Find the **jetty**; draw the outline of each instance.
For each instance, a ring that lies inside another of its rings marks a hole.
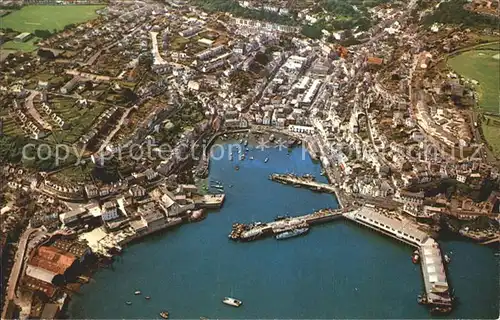
[[[294,174],[279,174],[275,173],[270,175],[269,179],[273,181],[287,185],[292,185],[295,187],[300,187],[309,189],[316,192],[330,193],[335,195],[339,204],[340,208],[344,208],[344,202],[341,198],[341,194],[339,189],[336,186],[326,183],[317,182],[314,177],[310,175],[298,176]]]
[[[235,223],[229,236],[230,239],[237,241],[250,241],[277,234],[299,228],[309,227],[309,226],[334,220],[338,218],[342,217],[342,211],[337,209],[323,209],[313,213],[295,217],[289,217],[275,221],[266,223],[258,222],[249,224]]]
[[[453,299],[452,299],[446,275],[446,270],[444,265],[441,251],[437,242],[426,233],[418,228],[418,225],[414,222],[401,217],[392,217],[381,213],[371,207],[365,206],[355,211],[346,212],[343,216],[348,219],[362,225],[414,247],[419,251],[421,268],[425,289],[424,302],[430,307],[432,312],[446,313],[451,311]]]
[[[297,186],[298,187],[302,187],[310,189],[314,191],[329,193],[336,194],[338,189],[334,186],[326,183],[322,183],[315,181],[315,178],[309,175],[299,176],[292,174],[271,174],[269,178],[270,180],[284,184]]]
[[[447,313],[452,310],[453,300],[447,279],[445,266],[439,245],[429,234],[421,230],[416,222],[397,215],[392,215],[379,211],[374,206],[366,205],[360,208],[349,211],[345,209],[323,209],[310,214],[294,217],[288,217],[267,223],[257,222],[249,224],[234,223],[229,238],[235,241],[252,241],[284,232],[300,228],[308,228],[313,225],[332,221],[342,217],[406,244],[417,249],[419,253],[421,268],[425,290],[421,303],[427,304],[433,313]]]

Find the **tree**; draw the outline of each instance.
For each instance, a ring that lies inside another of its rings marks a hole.
[[[153,56],[151,52],[144,52],[139,56],[138,61],[139,66],[140,66],[146,69],[146,70],[150,70],[152,65],[153,65],[154,60]]]
[[[322,32],[320,28],[316,25],[304,25],[302,28],[301,33],[305,36],[314,39],[320,39],[322,36]]]
[[[39,49],[37,52],[37,55],[44,59],[51,60],[55,58],[55,57],[54,53],[50,50],[43,49]]]
[[[50,31],[46,30],[35,29],[33,33],[36,37],[43,39],[45,39],[49,38],[52,34]]]

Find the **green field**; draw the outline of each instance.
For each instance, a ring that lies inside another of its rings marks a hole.
[[[478,81],[479,83],[477,90],[479,94],[479,104],[482,109],[489,112],[500,113],[500,77],[499,73],[500,67],[500,43],[484,46],[462,53],[454,57],[451,57],[448,61],[449,66],[455,71],[462,76],[469,79]]]
[[[26,6],[3,17],[1,23],[1,28],[10,28],[16,31],[32,33],[35,29],[46,30],[53,32],[54,30],[61,31],[67,24],[78,24],[98,17],[96,11],[104,7],[101,5],[59,5],[55,6],[47,5],[35,5],[31,6]]]
[[[29,52],[33,51],[37,49],[37,47],[34,43],[40,39],[35,37],[34,37],[29,40],[25,42],[21,42],[9,41],[5,43],[1,46],[1,49],[10,50]]]
[[[492,123],[488,125],[486,120],[489,118],[494,119],[493,117],[486,117],[485,121],[483,121],[482,125],[482,129],[484,137],[494,153],[499,157],[500,157],[500,125]],[[497,117],[496,120],[498,122],[500,122],[500,118]]]

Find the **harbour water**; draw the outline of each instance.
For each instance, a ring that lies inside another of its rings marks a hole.
[[[213,212],[202,222],[186,225],[148,238],[127,248],[122,256],[114,263],[113,268],[100,270],[93,276],[93,280],[75,295],[69,309],[70,317],[77,319],[158,318],[161,310],[168,310],[172,319],[196,319],[200,317],[233,319],[280,318],[429,318],[428,309],[416,303],[416,298],[423,290],[420,267],[411,263],[412,248],[343,220],[315,227],[306,236],[280,241],[270,238],[248,243],[235,243],[226,238],[234,222],[269,221],[282,214],[298,215],[329,207],[335,208],[338,204],[332,195],[315,193],[308,190],[286,186],[268,180],[268,174],[290,172],[298,174],[312,173],[319,181],[327,181],[320,174],[321,167],[307,156],[302,160],[303,148],[295,148],[289,156],[286,150],[270,149],[249,151],[254,160],[239,161],[237,156],[230,162],[227,157],[211,163],[209,179],[220,181],[225,186],[226,202],[221,210]],[[443,250],[452,256],[448,275],[459,301],[449,318],[499,318],[499,275],[498,260],[493,249],[452,237],[440,240]],[[231,296],[244,301],[240,309],[224,305],[221,301],[226,296]],[[142,290],[142,296],[134,296],[134,290]],[[126,306],[125,301],[132,301],[132,306]],[[145,300],[144,296],[151,296],[151,300]],[[233,169],[237,163],[240,170]]]

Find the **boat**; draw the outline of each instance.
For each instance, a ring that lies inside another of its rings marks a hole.
[[[229,153],[229,160],[232,161],[233,160],[233,156],[232,153]]]
[[[244,143],[245,146],[249,145],[248,144],[248,140],[245,140]],[[247,151],[248,151],[248,150],[247,149]]]
[[[452,308],[448,306],[436,306],[431,309],[431,314],[446,314],[450,312],[451,312]]]
[[[281,240],[299,236],[305,234],[309,231],[309,228],[298,228],[288,231],[287,231],[280,233],[274,237],[278,240]]]
[[[283,220],[289,218],[289,216],[287,215],[277,215],[274,220],[274,221],[278,221]]]
[[[208,320],[208,318],[204,317],[200,317],[200,320]]]
[[[419,263],[420,257],[418,251],[419,250],[415,250],[412,255],[412,262],[415,264]]]
[[[241,306],[242,302],[242,301],[239,300],[234,298],[228,297],[226,297],[221,301],[225,304],[232,306],[237,307]]]
[[[160,317],[164,318],[162,319],[167,319],[169,318],[169,314],[168,311],[163,311],[161,312],[160,313]]]
[[[141,293],[141,291],[139,290],[137,290],[133,293],[136,295],[140,295]]]
[[[264,161],[264,163],[266,163],[270,160],[269,159],[267,156]]]
[[[243,144],[243,139],[240,139],[239,144]]]
[[[421,304],[427,304],[427,299],[425,295],[418,295],[417,300],[418,303]]]
[[[240,157],[240,161],[246,160],[245,159],[245,154],[241,154]]]
[[[239,166],[235,166],[235,170],[238,171],[239,170]]]
[[[249,160],[254,160],[254,158],[255,157],[251,156],[250,155]]]
[[[276,139],[275,138],[274,134],[271,134],[269,138],[269,141],[272,142]]]
[[[127,304],[125,305],[132,305],[132,303],[133,302],[129,301],[124,302]]]
[[[446,253],[444,256],[444,260],[447,264],[448,263],[452,260],[451,259]]]
[[[150,300],[152,298],[150,296],[146,296],[145,298],[146,300]]]

